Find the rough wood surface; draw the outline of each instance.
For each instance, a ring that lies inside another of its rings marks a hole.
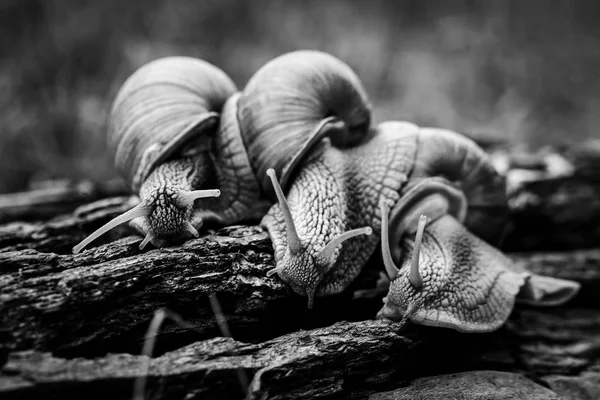
[[[522,389],[575,399],[595,398],[600,371],[600,181],[580,175],[535,179],[510,192],[512,230],[503,247],[515,261],[538,273],[576,280],[583,285],[579,296],[565,307],[542,309],[517,307],[505,328],[490,334],[467,335],[447,330],[390,324],[372,319],[382,299],[353,299],[351,290],[371,287],[382,266],[376,255],[349,292],[332,298],[318,299],[313,310],[306,309],[306,300],[295,295],[277,279],[264,276],[273,263],[271,244],[265,232],[257,226],[238,226],[209,231],[201,237],[170,248],[139,251],[140,238],[123,225],[79,255],[71,255],[71,247],[107,220],[131,207],[135,198],[110,196],[88,204],[56,202],[61,213],[17,220],[6,216],[0,228],[0,366],[0,398],[61,398],[130,398],[134,379],[144,375],[147,358],[140,355],[144,334],[154,311],[163,306],[176,311],[195,328],[195,332],[168,322],[158,336],[156,358],[150,359],[149,392],[156,399],[197,398],[243,398],[235,373],[241,366],[252,380],[249,398],[274,399],[299,398],[407,398],[428,393],[430,385],[458,382],[475,385],[482,379],[506,388],[506,396],[519,394]],[[216,292],[235,340],[222,338],[207,297]],[[10,198],[0,195],[0,211],[10,208]],[[41,194],[36,192],[29,203],[32,210],[38,207]],[[512,375],[469,371],[509,371]],[[510,390],[515,381],[521,389]],[[26,206],[18,211],[27,216]],[[19,193],[19,201],[28,196]]]
[[[200,341],[151,359],[140,355],[115,354],[93,359],[64,359],[45,353],[28,351],[14,353],[4,367],[0,382],[4,398],[9,399],[43,394],[45,398],[77,398],[85,394],[86,398],[129,398],[133,385],[133,380],[146,374],[146,364],[149,360],[148,398],[200,398],[205,399],[244,398],[235,374],[239,367],[252,377],[249,398],[289,399],[300,398],[366,398],[369,394],[408,385],[410,392],[425,390],[417,377],[428,376],[427,382],[435,382],[435,375],[478,370],[501,370],[520,374],[518,380],[526,386],[537,387],[527,379],[544,377],[556,387],[592,386],[599,376],[589,368],[600,351],[597,334],[600,328],[600,318],[590,316],[590,309],[564,308],[559,310],[517,312],[506,329],[490,334],[461,334],[457,332],[423,327],[404,327],[382,321],[340,322],[328,327],[291,333],[259,344],[249,344],[223,338],[217,338]],[[527,327],[532,312],[547,325],[533,332]],[[524,390],[509,380],[504,387],[506,393],[515,395]]]

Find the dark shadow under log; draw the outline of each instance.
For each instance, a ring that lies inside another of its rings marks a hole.
[[[530,337],[532,332],[518,328],[527,318],[527,313],[514,315],[509,327],[490,334],[463,334],[453,331],[413,326],[403,330],[398,325],[382,321],[340,322],[328,327],[291,333],[259,344],[248,344],[225,338],[217,338],[200,341],[150,360],[147,387],[149,398],[200,398],[204,399],[243,398],[236,372],[239,367],[253,378],[250,388],[250,398],[268,398],[272,399],[365,397],[371,393],[409,384],[416,377],[485,369],[509,371],[535,378],[548,374],[556,381],[557,374],[575,374],[589,367],[600,351],[600,344],[595,334],[600,330],[600,317],[590,318],[586,310],[565,308],[560,311],[536,312],[536,317],[543,320],[550,335],[544,333]],[[44,398],[77,398],[85,394],[86,398],[130,398],[134,378],[146,375],[146,357],[126,354],[114,354],[90,360],[57,358],[48,353],[26,351],[12,354],[0,378],[0,387],[6,399],[44,394]],[[527,339],[520,343],[520,335]]]

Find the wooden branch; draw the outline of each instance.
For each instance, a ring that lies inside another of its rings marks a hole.
[[[5,194],[0,195],[0,223],[15,221],[30,221],[50,218],[63,213],[71,212],[77,207],[98,199],[126,194],[126,188],[120,180],[115,180],[93,184],[89,181],[73,182],[60,182],[48,187],[44,187],[25,192]]]
[[[128,354],[115,354],[91,360],[57,358],[48,353],[28,352],[13,353],[0,374],[0,392],[5,399],[28,397],[40,392],[49,397],[74,398],[130,398],[134,379],[146,375],[146,364],[149,360],[148,396],[154,399],[188,398],[193,397],[207,399],[244,398],[236,375],[239,367],[252,379],[249,398],[287,399],[320,397],[324,399],[352,397],[363,398],[371,393],[409,384],[407,393],[428,393],[422,379],[414,381],[417,376],[462,372],[477,369],[494,369],[538,375],[548,374],[556,380],[557,373],[570,374],[583,370],[600,351],[600,343],[596,335],[600,328],[600,316],[592,317],[590,310],[569,308],[535,311],[535,318],[544,325],[530,325],[531,310],[514,314],[509,328],[490,334],[463,334],[445,329],[410,327],[401,330],[398,324],[381,321],[340,322],[328,327],[291,333],[260,344],[248,344],[224,338],[215,338],[197,342],[152,359]],[[512,376],[510,381],[540,393],[546,393],[525,379]],[[527,354],[528,358],[514,357],[514,353]],[[523,350],[516,352],[514,346],[523,346]],[[472,377],[476,383],[480,373]]]
[[[208,332],[206,338],[216,333],[207,297],[210,293],[223,293],[219,297],[234,326],[251,324],[258,312],[264,312],[266,303],[283,299],[289,290],[278,280],[263,278],[272,261],[269,237],[258,228],[239,227],[226,229],[221,233],[186,242],[183,246],[142,252],[138,249],[139,237],[131,237],[75,255],[58,255],[29,250],[2,252],[0,258],[2,269],[0,293],[0,313],[3,326],[9,327],[13,335],[15,348],[51,349],[59,353],[76,347],[78,352],[101,354],[111,346],[102,343],[113,340],[129,341],[121,335],[131,335],[140,340],[154,310],[166,306],[181,310],[189,307],[192,320]]]
[[[565,178],[545,179],[525,183],[522,187],[510,196],[511,222],[513,226],[513,230],[502,247],[507,251],[542,250],[565,250],[598,247],[600,242],[600,181],[594,181],[577,177],[563,177]]]

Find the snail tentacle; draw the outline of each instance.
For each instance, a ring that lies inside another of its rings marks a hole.
[[[155,235],[150,231],[149,230],[146,234],[146,235],[140,244],[139,247],[140,250],[143,250],[148,243],[155,239]]]
[[[280,207],[286,224],[286,232],[288,247],[292,255],[296,254],[302,250],[302,245],[296,229],[288,203],[282,190],[278,182],[275,171],[272,168],[267,170],[267,174],[271,180]]]
[[[362,235],[371,235],[373,231],[371,227],[363,227],[341,233],[335,237],[316,254],[315,259],[317,266],[321,265],[326,266],[330,264],[335,250],[341,244],[345,241],[351,238]]]
[[[420,249],[422,241],[424,231],[427,220],[427,216],[421,215],[419,219],[413,250],[411,262],[411,267],[409,276],[409,280],[414,289],[420,289],[423,285],[423,279],[420,273],[419,269],[419,265]]]
[[[282,272],[283,272],[284,268],[283,266],[279,266],[273,268],[268,271],[267,271],[266,275],[269,277],[277,273],[278,274]]]
[[[149,210],[146,204],[142,202],[128,211],[116,217],[95,231],[73,248],[73,253],[76,254],[93,241],[105,233],[122,224],[139,217],[144,217],[149,214]]]
[[[394,262],[392,258],[390,250],[389,233],[389,209],[386,202],[382,199],[379,204],[380,204],[381,218],[381,234],[382,256],[385,268],[388,276],[390,280],[394,280],[396,277],[399,271]]]
[[[199,236],[199,233],[197,229],[188,221],[185,226],[184,228],[193,236],[196,238],[200,237]]]
[[[180,190],[177,196],[180,203],[181,207],[185,207],[193,205],[194,201],[197,199],[209,197],[219,197],[221,194],[220,190],[216,189],[211,189],[207,190],[196,190],[192,191]]]

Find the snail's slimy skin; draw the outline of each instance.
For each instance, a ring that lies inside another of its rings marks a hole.
[[[145,236],[150,232],[154,236],[150,243],[160,248],[173,240],[190,235],[186,227],[189,222],[197,231],[202,227],[203,220],[193,216],[194,204],[180,200],[180,193],[201,189],[208,173],[209,167],[204,156],[196,156],[194,157],[187,157],[163,163],[151,172],[140,188],[140,202],[147,205],[148,215],[131,220],[131,226]],[[209,202],[211,199],[198,199],[197,203]]]
[[[415,289],[408,280],[414,241],[408,237],[402,241],[402,255],[398,276],[392,281],[381,316],[396,320],[406,315],[412,322],[428,325],[454,328],[461,331],[476,332],[485,332],[497,329],[505,322],[513,308],[516,296],[527,277],[527,273],[510,271],[511,261],[499,251],[470,233],[450,215],[446,215],[427,225],[421,244],[419,270],[423,280],[422,288]]]
[[[239,161],[241,141],[238,136],[232,139],[227,137],[232,130],[225,129],[220,132],[221,140],[229,140],[226,145],[217,140],[218,149],[207,151],[166,162],[158,166],[143,183],[140,192],[141,202],[148,205],[149,215],[132,221],[130,225],[143,235],[150,233],[155,237],[150,241],[158,248],[174,243],[179,239],[192,237],[187,227],[190,223],[197,231],[207,222],[225,225],[237,222],[241,220],[255,218],[256,213],[266,213],[266,202],[260,199],[256,180],[251,173],[248,162]],[[201,198],[192,203],[179,200],[179,193],[188,191],[207,190],[220,187],[220,196]]]
[[[561,304],[571,299],[579,291],[579,284],[571,281],[539,276],[518,267],[500,251],[471,233],[451,215],[445,215],[427,225],[420,248],[419,270],[423,280],[422,286],[416,290],[409,280],[414,241],[407,237],[401,243],[402,247],[399,272],[391,282],[388,294],[377,317],[395,320],[406,318],[414,323],[425,325],[450,328],[465,332],[487,332],[496,330],[506,322],[516,302],[520,300],[535,305],[552,305]]]
[[[372,139],[359,147],[341,150],[326,144],[315,150],[298,171],[290,186],[286,197],[303,249],[299,257],[290,256],[287,240],[285,220],[279,203],[272,207],[262,221],[272,238],[276,262],[280,277],[289,284],[298,294],[310,296],[310,292],[316,290],[316,296],[332,295],[341,292],[354,280],[377,246],[381,223],[378,201],[383,198],[393,204],[398,200],[400,191],[413,165],[417,142],[411,125],[407,125],[406,130],[390,130],[380,129]],[[328,263],[321,263],[316,254],[336,235],[362,227],[371,227],[374,233],[368,236],[362,235],[348,240],[338,247]]]

